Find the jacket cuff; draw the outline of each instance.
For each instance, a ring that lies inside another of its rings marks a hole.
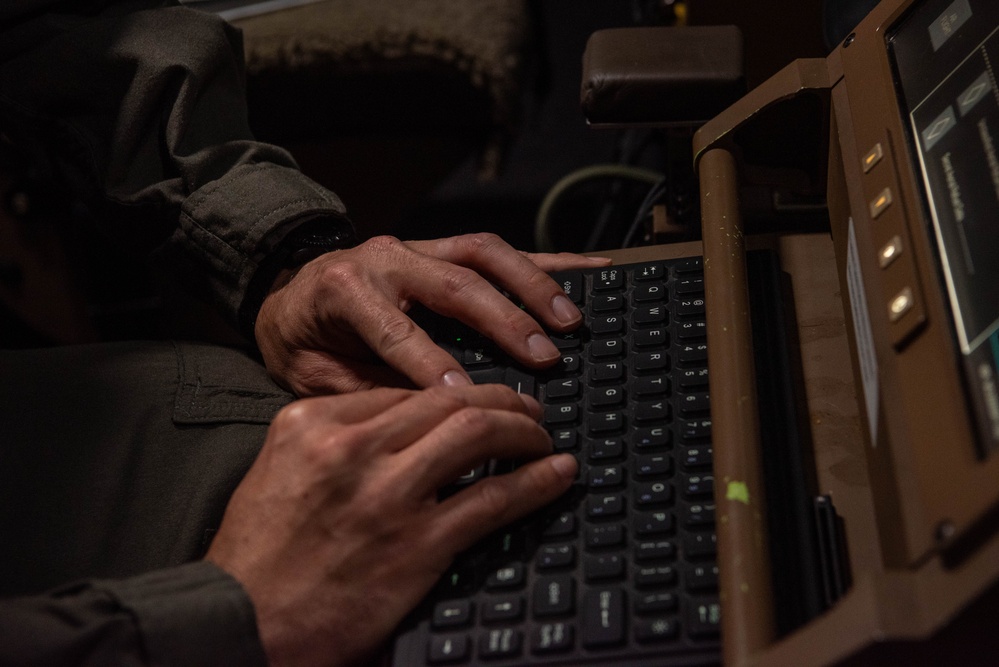
[[[179,228],[157,254],[156,261],[190,280],[208,283],[188,285],[197,293],[213,295],[219,309],[234,326],[239,324],[239,313],[251,282],[259,267],[277,248],[286,236],[304,221],[316,218],[339,220],[349,227],[344,206],[336,195],[317,184],[294,168],[270,163],[238,166],[190,195],[182,207]]]
[[[231,664],[266,667],[267,659],[259,639],[253,605],[241,585],[221,568],[207,561],[200,561],[123,580],[103,582],[105,589],[135,618],[150,664],[204,666]]]
[[[255,342],[255,323],[261,307],[281,271],[299,267],[325,253],[357,246],[357,240],[352,225],[344,218],[331,218],[323,216],[311,216],[298,222],[294,230],[286,234],[280,243],[258,267],[247,288],[239,313],[240,331],[247,340]]]

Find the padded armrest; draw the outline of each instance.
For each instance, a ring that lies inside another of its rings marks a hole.
[[[585,118],[592,125],[614,125],[633,124],[660,125],[701,123],[713,117],[745,94],[742,33],[736,26],[689,26],[685,27],[642,27],[599,30],[590,36],[584,53],[581,104]]]

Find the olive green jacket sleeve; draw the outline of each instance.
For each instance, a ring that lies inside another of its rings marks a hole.
[[[254,140],[249,127],[245,99],[241,33],[213,14],[192,10],[167,0],[73,0],[11,17],[11,9],[0,9],[0,131],[35,161],[58,173],[89,206],[108,239],[167,267],[196,294],[213,303],[235,325],[256,271],[290,232],[307,220],[314,231],[325,226],[331,236],[342,239],[349,226],[339,197],[304,176],[286,150]]]
[[[89,581],[68,585],[44,595],[0,600],[0,664],[14,666],[107,666],[128,667],[148,665],[195,667],[239,666],[254,667],[268,664],[257,634],[253,608],[239,584],[222,570],[207,562],[198,562],[127,579]]]

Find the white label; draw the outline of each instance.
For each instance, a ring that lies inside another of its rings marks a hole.
[[[854,229],[854,222],[851,216],[849,221],[848,236],[848,250],[846,272],[859,365],[864,395],[871,446],[877,446],[877,430],[879,418],[879,388],[878,369],[866,300],[863,287],[863,279],[859,264],[859,258]]]

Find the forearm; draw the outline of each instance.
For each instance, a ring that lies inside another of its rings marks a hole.
[[[127,579],[78,583],[43,595],[0,601],[0,665],[191,665],[266,665],[266,660],[258,637],[253,607],[240,585],[220,568],[204,561]]]
[[[345,214],[339,198],[302,175],[287,151],[252,139],[244,99],[241,34],[213,15],[148,1],[79,3],[84,8],[7,25],[0,37],[0,129],[64,176],[95,211],[95,217],[110,237],[137,252],[149,253],[192,283],[189,287],[213,300],[233,324],[256,268],[302,219],[339,219]]]

